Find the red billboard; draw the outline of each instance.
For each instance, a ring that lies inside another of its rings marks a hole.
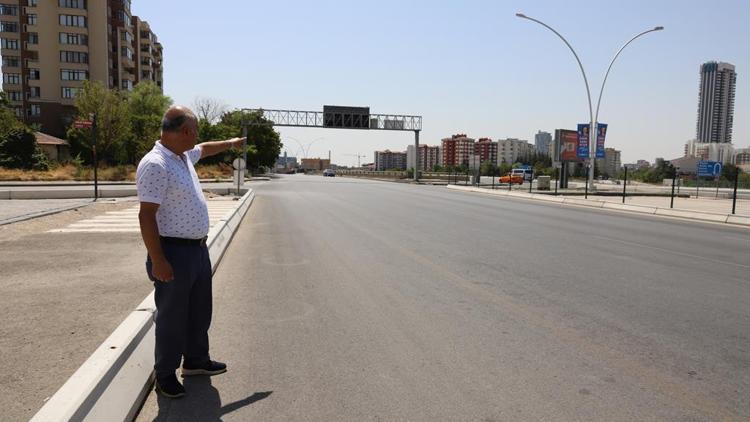
[[[578,132],[575,130],[570,130],[558,129],[556,131],[559,155],[559,161],[578,161],[577,148],[579,140],[578,137]]]

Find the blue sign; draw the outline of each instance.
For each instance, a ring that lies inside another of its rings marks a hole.
[[[605,139],[608,125],[604,123],[598,123],[597,126],[596,153],[596,158],[605,158]]]
[[[589,159],[589,140],[590,124],[578,124],[577,137],[578,135],[577,154],[577,158],[582,159]]]
[[[721,175],[723,165],[719,162],[713,161],[699,161],[698,163],[697,172],[699,177],[716,177]]]

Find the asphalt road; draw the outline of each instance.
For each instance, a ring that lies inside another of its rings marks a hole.
[[[690,421],[750,420],[750,231],[745,229],[454,192],[438,187],[298,175],[259,186],[256,198],[214,278],[213,357],[229,364],[227,375],[187,380],[188,398],[172,401],[150,396],[138,420],[313,421]]]

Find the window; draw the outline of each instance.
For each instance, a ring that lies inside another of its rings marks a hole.
[[[8,49],[9,50],[18,50],[18,40],[16,40],[9,38],[4,38],[0,39],[0,45],[4,48]]]
[[[20,107],[14,107],[14,110],[16,117],[21,118],[23,117],[23,109]]]
[[[127,26],[131,26],[131,19],[129,15],[126,12],[122,11],[118,11],[116,15],[117,19],[118,20],[123,23]]]
[[[22,101],[22,96],[20,91],[7,91],[8,99],[11,101]]]
[[[20,67],[20,57],[18,56],[10,56],[4,55],[3,58],[2,64],[3,66],[12,67]]]
[[[14,73],[4,73],[3,76],[3,83],[6,84],[12,84],[17,85],[21,83],[20,76],[20,74]]]
[[[18,32],[18,23],[14,22],[6,21],[1,21],[0,24],[0,32]]]
[[[27,17],[27,24],[30,25],[37,25],[37,14],[28,14]]]
[[[85,0],[58,0],[58,3],[59,7],[70,8],[82,9],[86,9],[86,4]]]
[[[38,3],[38,0],[27,0],[27,6],[32,7],[36,7]]]
[[[29,32],[28,35],[28,44],[38,44],[39,42],[39,38],[38,33],[34,32]]]
[[[123,41],[124,41],[128,43],[132,43],[133,39],[134,39],[132,35],[128,32],[127,31],[123,31],[121,35],[122,42]]]
[[[31,105],[29,111],[29,115],[32,116],[40,116],[41,114],[41,106],[39,105]]]
[[[147,66],[151,66],[152,64],[151,59],[149,58],[142,58],[141,63],[141,65]]]
[[[37,69],[32,68],[28,69],[28,79],[31,80],[39,80],[40,78],[40,70],[38,69]]]
[[[122,89],[126,90],[130,90],[129,91],[133,89],[133,82],[129,80],[122,80]]]
[[[84,34],[64,33],[60,33],[60,44],[77,45],[88,45],[88,36]]]
[[[130,60],[133,60],[133,52],[130,48],[126,47],[122,47],[121,50],[122,56],[125,57]]]
[[[82,81],[88,79],[88,72],[85,70],[63,69],[61,72],[61,80],[72,81]]]
[[[17,7],[12,5],[0,4],[0,15],[13,16],[17,16],[18,12],[18,8]]]
[[[62,87],[62,98],[69,99],[75,98],[80,88],[66,87]]]
[[[60,61],[68,63],[88,63],[88,53],[83,52],[65,51],[60,51]]]
[[[87,25],[85,16],[73,15],[64,15],[60,14],[59,17],[59,23],[61,26],[82,27],[86,27]]]
[[[40,87],[32,86],[30,87],[29,88],[29,98],[39,98],[41,95],[41,89]]]
[[[150,39],[150,32],[148,31],[140,31],[140,37],[146,39]]]

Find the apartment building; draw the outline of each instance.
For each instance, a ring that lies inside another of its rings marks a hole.
[[[474,155],[474,146],[475,140],[469,137],[465,134],[456,134],[449,138],[442,139],[441,149],[442,155],[442,164],[444,167],[449,166],[469,165],[469,157]]]
[[[3,88],[18,116],[42,132],[63,138],[67,128],[75,117],[74,99],[85,80],[101,81],[107,88],[129,90],[140,81],[150,80],[163,88],[162,47],[147,22],[131,15],[129,0],[0,0],[0,53],[2,57]]]
[[[605,148],[605,158],[600,158],[596,159],[596,165],[599,170],[599,173],[610,178],[616,178],[618,175],[622,167],[621,160],[621,151],[611,148]]]
[[[474,145],[474,155],[479,156],[479,162],[482,163],[488,161],[492,163],[497,163],[498,147],[498,143],[493,141],[488,138],[480,138]]]
[[[441,165],[442,161],[441,151],[439,146],[429,146],[424,144],[420,144],[418,157],[419,161],[419,171],[431,171],[436,165]],[[416,157],[414,145],[407,145],[407,169],[415,168],[415,157]]]
[[[513,164],[520,158],[526,158],[531,156],[535,153],[536,149],[535,145],[530,144],[526,141],[513,138],[506,139],[497,141],[498,147],[497,164],[499,165],[504,163],[509,164]]]
[[[377,151],[374,153],[375,169],[376,171],[395,170],[406,170],[407,152],[395,152],[388,150],[384,151]]]

